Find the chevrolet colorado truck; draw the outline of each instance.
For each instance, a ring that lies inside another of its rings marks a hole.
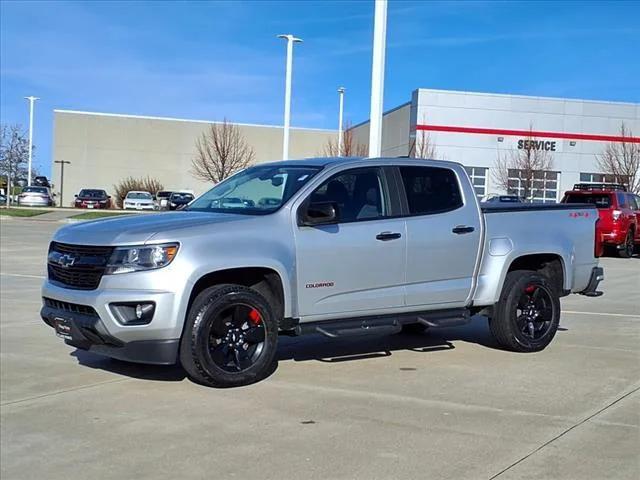
[[[465,324],[475,313],[487,316],[493,337],[502,348],[519,352],[541,351],[553,340],[560,318],[560,297],[573,292],[596,297],[603,272],[595,252],[595,225],[599,215],[594,205],[480,204],[464,168],[458,163],[402,158],[324,158],[262,164],[248,168],[223,181],[179,212],[105,219],[66,226],[56,232],[48,252],[48,276],[43,285],[41,318],[69,345],[126,361],[157,364],[180,363],[195,382],[216,387],[242,386],[265,378],[274,368],[279,335],[321,334],[332,338],[346,335],[391,333]]]

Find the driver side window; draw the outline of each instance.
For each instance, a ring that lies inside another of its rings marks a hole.
[[[339,223],[369,220],[386,217],[387,212],[381,172],[380,168],[362,168],[339,173],[324,183],[312,193],[310,198],[311,202],[334,202],[338,205]]]

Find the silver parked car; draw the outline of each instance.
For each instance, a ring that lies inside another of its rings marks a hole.
[[[21,206],[36,206],[47,207],[53,205],[53,197],[49,188],[42,186],[29,186],[24,188],[18,196],[18,204]]]
[[[123,207],[126,211],[128,209],[141,210],[155,210],[155,203],[153,197],[150,192],[142,191],[129,191],[126,196],[123,203]]]

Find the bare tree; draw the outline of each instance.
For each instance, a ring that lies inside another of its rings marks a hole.
[[[11,191],[10,185],[19,179],[26,179],[28,172],[28,141],[25,133],[20,125],[8,125],[4,124],[0,126],[0,175],[2,178],[2,185],[6,183],[8,192]]]
[[[329,139],[326,144],[323,151],[323,155],[327,157],[335,157],[339,156],[352,157],[364,157],[368,155],[368,145],[360,143],[355,139],[353,129],[348,122],[342,136],[342,148],[339,148],[337,139]]]
[[[431,141],[430,135],[425,130],[419,130],[414,138],[410,141],[409,150],[409,157],[413,158],[432,159],[438,159],[442,160],[444,158],[438,158],[438,155],[436,147]]]
[[[601,172],[612,177],[617,181],[627,184],[629,190],[635,193],[640,193],[640,143],[637,143],[637,138],[634,143],[632,131],[628,131],[623,121],[620,128],[622,140],[618,142],[612,142],[607,145],[602,153],[596,156],[598,166]]]
[[[226,119],[221,123],[211,124],[196,142],[197,153],[192,162],[192,174],[197,178],[209,182],[218,183],[237,171],[245,168],[254,163],[255,155],[254,149],[247,144],[238,127],[230,123]]]
[[[117,184],[113,186],[116,205],[122,208],[124,205],[124,199],[129,191],[146,191],[150,193],[155,197],[158,192],[165,189],[162,183],[156,179],[149,176],[142,178],[135,178],[130,176],[122,180]]]
[[[510,151],[504,154],[498,154],[493,175],[494,179],[498,186],[508,193],[515,194],[518,187],[522,189],[522,196],[526,199],[531,200],[538,181],[544,181],[544,172],[553,169],[553,157],[551,153],[543,148],[545,143],[544,141],[535,140],[531,133],[528,137],[519,141],[518,149]]]

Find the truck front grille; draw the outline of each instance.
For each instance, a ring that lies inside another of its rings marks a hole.
[[[103,275],[108,261],[114,248],[103,246],[84,246],[51,242],[48,257],[48,276],[50,281],[65,287],[75,289],[92,290],[97,288]]]

